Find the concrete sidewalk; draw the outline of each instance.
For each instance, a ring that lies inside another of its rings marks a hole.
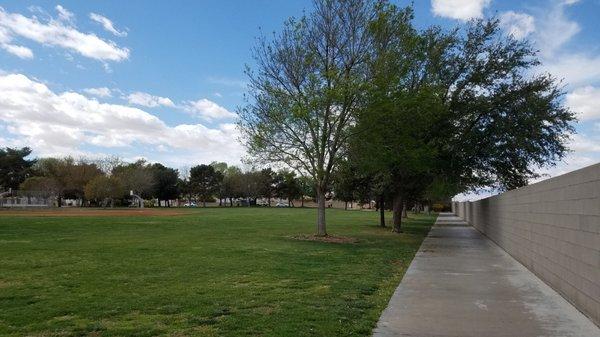
[[[374,336],[416,336],[420,337],[449,336],[457,337],[480,336],[488,337],[497,336],[571,336],[600,337],[600,329],[563,298],[495,244],[452,214],[442,213],[420,249],[382,315],[374,332]]]

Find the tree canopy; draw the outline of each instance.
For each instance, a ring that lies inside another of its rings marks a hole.
[[[319,202],[317,235],[326,235],[324,215],[324,197],[331,184],[341,162],[345,160],[370,179],[371,186],[365,194],[377,195],[383,202],[390,195],[394,212],[394,230],[401,232],[401,212],[411,202],[443,193],[448,196],[486,186],[504,189],[520,187],[536,176],[537,169],[554,163],[566,154],[566,141],[573,128],[574,114],[561,104],[563,93],[559,82],[550,75],[533,71],[541,63],[530,43],[504,34],[496,18],[472,20],[450,31],[436,26],[420,29],[415,28],[412,7],[401,8],[387,2],[316,0],[313,12],[298,19],[290,19],[272,39],[260,38],[255,50],[256,67],[249,70],[251,100],[240,112],[240,125],[248,151],[258,161],[282,164],[309,175],[313,179]],[[351,196],[343,176],[334,183],[346,200]]]
[[[215,170],[213,166],[209,165],[199,165],[191,168],[189,182],[192,191],[200,197],[205,207],[206,205],[206,201],[212,198],[219,190],[219,186],[223,179],[223,176],[221,172]]]
[[[35,162],[35,160],[29,159],[25,159],[30,155],[32,151],[30,148],[26,147],[18,149],[6,147],[8,148],[0,148],[0,190],[5,190],[10,188],[15,189],[29,176],[31,168]]]
[[[349,133],[364,92],[364,71],[370,46],[367,26],[373,15],[374,2],[359,0],[338,1],[316,0],[314,12],[297,19],[287,21],[282,31],[271,39],[261,38],[254,51],[257,67],[247,72],[250,79],[250,95],[252,99],[240,112],[240,125],[248,151],[257,161],[282,163],[313,178],[318,201],[317,235],[326,235],[325,212],[325,193],[331,182],[331,174],[344,155]]]

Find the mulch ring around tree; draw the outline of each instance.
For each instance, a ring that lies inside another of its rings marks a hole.
[[[345,244],[352,244],[360,242],[358,239],[350,237],[338,236],[329,235],[325,236],[308,235],[304,234],[289,237],[295,240],[306,241],[310,241],[330,243]]]

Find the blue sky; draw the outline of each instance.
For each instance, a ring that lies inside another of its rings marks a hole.
[[[178,168],[217,160],[238,163],[245,152],[236,141],[235,110],[241,104],[245,87],[244,64],[252,65],[251,50],[260,27],[266,33],[279,29],[286,18],[300,15],[312,6],[309,1],[46,1],[19,0],[0,2],[0,146],[31,146],[39,156],[51,155],[96,156],[117,155],[129,160],[141,157]],[[501,1],[497,0],[415,0],[416,23],[419,28],[434,24],[452,27],[472,17],[499,16],[506,32],[534,41],[544,65],[535,71],[548,71],[565,80],[565,103],[580,114],[579,132],[572,142],[573,152],[564,162],[544,173],[555,175],[600,161],[600,80],[600,31],[595,28],[600,10],[600,0]],[[403,6],[410,1],[397,1]]]

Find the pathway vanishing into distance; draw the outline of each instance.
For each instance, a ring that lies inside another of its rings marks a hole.
[[[402,336],[434,337],[441,336],[465,337],[476,336],[522,336],[571,336],[600,337],[600,328],[557,293],[495,244],[459,218],[449,213],[442,213],[419,250],[381,317],[374,332],[375,337]]]

